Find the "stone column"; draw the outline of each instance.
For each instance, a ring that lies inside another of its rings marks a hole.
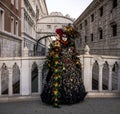
[[[118,90],[120,93],[120,66],[119,64],[118,75]]]
[[[20,91],[21,95],[30,95],[31,93],[31,80],[30,82],[31,78],[31,72],[30,68],[31,70],[30,65],[28,54],[28,50],[29,51],[27,47],[25,47],[23,51],[24,51],[23,54],[24,52],[24,57],[22,57],[22,62],[21,75],[21,79],[20,77],[21,81],[20,79],[21,85],[20,83],[21,88],[20,86]]]
[[[99,66],[99,91],[102,91],[102,73],[103,65],[101,63]]]
[[[39,94],[41,94],[42,88],[42,77],[41,73],[42,67],[39,67],[38,72],[38,90]]]
[[[111,91],[112,91],[112,65],[110,65],[109,68],[109,77],[108,86],[108,90]]]
[[[24,57],[26,58],[23,57],[22,61],[22,65],[21,78],[20,77],[21,81],[20,79],[21,85],[20,83],[21,87],[20,86],[21,91],[20,89],[21,95],[30,95],[31,91],[30,88],[31,90],[30,83],[30,79],[31,75],[29,66],[29,62],[28,58]]]
[[[2,87],[1,89],[1,82],[2,84],[1,79],[1,69],[0,71],[0,97],[1,95],[1,91]]]
[[[29,64],[29,60],[27,59],[29,58],[23,57],[22,62],[22,66],[21,71],[22,69],[21,74],[21,79],[20,77],[21,81],[20,79],[21,84],[19,85],[21,85],[20,90],[21,95],[30,95],[31,93],[30,80],[31,74]]]
[[[83,80],[85,87],[86,91],[92,91],[92,70],[91,59],[92,59],[90,55],[84,55],[83,58]]]
[[[9,68],[9,82],[8,80],[9,86],[8,85],[9,90],[8,88],[9,92],[9,96],[12,96],[13,95],[13,91],[12,80],[12,74],[13,76],[12,68]]]

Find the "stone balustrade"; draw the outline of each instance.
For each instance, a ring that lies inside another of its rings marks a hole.
[[[34,65],[36,65],[38,70],[38,93],[42,92],[41,91],[41,85],[40,87],[41,81],[41,72],[43,63],[45,59],[45,57],[8,57],[10,58],[6,57],[8,58],[0,58],[0,97],[2,94],[2,89],[3,91],[5,87],[8,86],[8,93],[6,93],[10,96],[14,95],[13,94],[13,77],[15,73],[13,70],[15,65],[16,67],[17,65],[16,77],[18,77],[20,81],[20,91],[18,93],[21,95],[30,95],[32,94],[31,89],[31,82],[32,70],[34,67]],[[1,86],[3,85],[4,87]],[[16,79],[17,81],[17,78]]]
[[[87,54],[85,55],[81,55],[79,56],[82,68],[82,74],[85,86],[87,91],[92,92],[90,91],[94,91],[94,89],[92,86],[93,84],[93,78],[95,78],[98,82],[98,89],[95,89],[96,90],[99,92],[107,91],[110,92],[117,91],[115,92],[120,92],[120,57],[112,56],[105,56],[93,55]],[[108,89],[103,90],[104,83],[107,85]],[[105,80],[108,82],[109,83],[105,83]],[[103,80],[104,82],[103,84]]]
[[[27,95],[31,95],[35,92],[32,91],[32,85],[34,86],[32,83],[31,79],[33,74],[32,73],[33,69],[37,67],[37,76],[38,74],[37,83],[37,89],[36,93],[39,94],[41,93],[42,85],[42,75],[41,73],[43,64],[45,60],[45,57],[28,57],[25,53],[25,56],[23,57],[14,57],[0,58],[0,96],[5,96],[3,95],[12,96],[14,95],[13,84],[13,83],[19,79],[20,83],[19,82],[20,89],[18,93],[18,95],[22,96]],[[82,70],[82,74],[83,80],[85,87],[88,92],[95,92],[100,93],[105,91],[108,93],[112,92],[116,92],[119,93],[120,91],[120,57],[110,56],[105,56],[91,55],[87,53],[87,54],[79,56]],[[96,86],[99,87],[94,90],[93,83],[93,77],[98,82]],[[5,86],[6,87],[8,87],[8,92],[7,94],[3,94],[2,91],[4,91]],[[104,84],[102,83],[104,82],[107,87],[106,89],[103,88]]]

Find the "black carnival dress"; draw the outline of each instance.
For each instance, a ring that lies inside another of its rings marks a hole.
[[[42,73],[43,79],[43,88],[41,96],[41,98],[44,103],[51,104],[56,107],[60,105],[58,104],[72,104],[77,103],[84,100],[86,93],[83,83],[81,75],[81,66],[79,60],[79,59],[77,56],[74,44],[70,42],[63,43],[57,40],[52,43],[51,43],[47,58],[43,67]]]

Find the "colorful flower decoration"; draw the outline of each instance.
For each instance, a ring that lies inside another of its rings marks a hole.
[[[58,90],[54,90],[53,92],[55,96],[58,94]]]
[[[56,40],[54,44],[56,48],[57,47],[60,47],[60,43],[59,40]]]
[[[78,38],[80,34],[79,33],[76,29],[75,27],[70,24],[68,24],[68,25],[64,27],[64,31],[68,37],[73,38],[73,39]]]

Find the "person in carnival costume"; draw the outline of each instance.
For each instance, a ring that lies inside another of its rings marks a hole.
[[[52,105],[55,107],[60,107],[61,104],[69,104],[67,105],[78,103],[81,101],[83,101],[87,93],[84,86],[81,74],[81,66],[79,58],[77,57],[77,53],[75,47],[75,38],[79,37],[79,34],[74,27],[70,24],[69,25],[62,28],[60,28],[56,29],[57,39],[50,44],[50,46],[46,60],[43,66],[42,74],[43,80],[43,89],[41,95],[41,99],[44,103]]]

